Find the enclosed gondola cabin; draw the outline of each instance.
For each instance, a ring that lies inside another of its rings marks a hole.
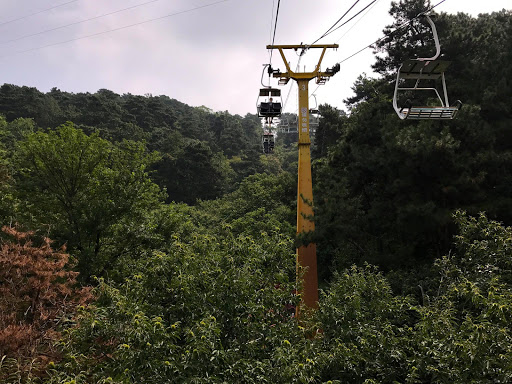
[[[437,60],[440,54],[440,46],[435,25],[429,16],[424,15],[432,30],[436,48],[436,53],[433,57],[413,59],[409,60],[402,64],[398,70],[393,99],[393,106],[398,116],[402,119],[453,119],[463,103],[458,100],[454,106],[449,105],[448,97],[445,78],[445,71],[451,63],[447,61]],[[423,106],[414,105],[417,101],[417,95],[421,93],[426,101],[427,92],[436,97],[433,105]],[[403,91],[414,100],[407,99],[406,103],[400,103],[399,96]],[[442,97],[435,85],[435,82],[441,80]]]

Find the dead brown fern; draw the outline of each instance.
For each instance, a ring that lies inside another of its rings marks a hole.
[[[69,256],[64,249],[58,251],[52,250],[50,238],[43,238],[37,246],[32,243],[33,232],[21,232],[11,226],[1,228],[11,239],[0,244],[0,359],[3,356],[29,362],[37,361],[42,368],[50,361],[58,360],[58,354],[53,345],[60,337],[60,323],[63,318],[72,317],[78,305],[85,305],[92,297],[90,288],[79,286],[76,280],[78,273],[69,269]]]

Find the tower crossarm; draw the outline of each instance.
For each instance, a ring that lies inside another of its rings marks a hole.
[[[273,77],[292,79],[297,80],[310,80],[314,78],[325,78],[333,76],[335,72],[321,72],[320,67],[327,48],[331,48],[335,49],[339,47],[339,44],[311,45],[298,44],[300,45],[267,45],[267,49],[277,49],[279,52],[282,58],[286,68],[286,72],[274,72]],[[313,72],[296,72],[292,71],[286,58],[284,50],[294,49],[295,51],[300,50],[312,49],[313,48],[320,48],[322,51],[318,62]]]

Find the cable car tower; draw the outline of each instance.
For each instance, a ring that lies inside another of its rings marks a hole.
[[[428,15],[423,15],[431,27],[434,39],[436,49],[436,53],[433,57],[412,59],[408,60],[400,66],[398,70],[393,99],[393,106],[400,119],[453,119],[462,105],[458,100],[454,106],[449,105],[445,79],[445,71],[452,62],[447,61],[437,60],[440,54],[440,46],[437,31],[434,23]],[[420,91],[429,91],[437,96],[438,105],[434,106],[413,106],[413,104],[409,99],[403,107],[398,106],[398,94],[402,91],[407,91],[412,94],[416,94]],[[441,77],[443,97],[442,98],[436,87],[430,87],[420,86],[421,81],[437,80]],[[401,85],[409,80],[415,80],[414,85],[405,87]]]
[[[278,49],[286,68],[286,72],[269,69],[273,77],[279,78],[279,85],[285,85],[291,79],[297,81],[299,106],[298,117],[298,129],[299,133],[298,146],[298,179],[297,202],[297,234],[312,232],[315,228],[313,217],[313,199],[311,169],[309,115],[309,104],[308,85],[310,80],[315,79],[317,84],[325,84],[328,79],[339,71],[339,64],[322,72],[320,66],[327,48],[338,48],[338,44],[324,45],[267,45],[267,49]],[[302,284],[301,303],[296,310],[296,316],[299,317],[300,307],[317,308],[318,304],[318,286],[316,244],[311,243],[297,248],[297,276],[304,271]],[[284,50],[301,50],[301,55],[308,49],[322,49],[318,63],[313,72],[293,72],[285,56]]]

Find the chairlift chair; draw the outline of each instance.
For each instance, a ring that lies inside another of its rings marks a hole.
[[[295,117],[292,122],[291,121],[290,127],[287,132],[288,133],[298,133],[299,131],[299,122],[298,115],[295,115]]]
[[[311,115],[317,116],[319,115],[318,104],[317,99],[315,94],[314,93],[310,96],[313,97],[315,101],[315,105],[314,107],[309,109],[310,116]]]
[[[279,117],[282,111],[281,96],[281,91],[282,90],[268,87],[260,89],[258,100],[258,104],[257,108],[259,117],[270,118]],[[264,100],[260,101],[261,98],[264,98]]]
[[[398,70],[393,99],[393,106],[400,119],[453,119],[458,111],[463,104],[458,100],[453,107],[449,105],[445,79],[445,71],[451,63],[448,61],[436,60],[440,54],[440,46],[435,25],[428,15],[424,15],[432,30],[436,48],[436,53],[433,57],[412,59],[408,60],[402,64]],[[408,100],[405,106],[398,106],[398,94],[402,91],[408,91],[412,92],[423,91],[427,91],[434,92],[439,102],[437,106],[414,106],[412,102]],[[437,80],[441,78],[443,98],[435,87],[430,87],[420,86],[420,81]],[[414,86],[405,87],[399,84],[405,80],[416,80]]]
[[[274,134],[270,132],[265,132],[262,139],[263,151],[266,154],[272,153],[275,145]]]
[[[290,126],[287,118],[281,118],[279,123],[277,126],[277,131],[280,133],[285,133],[289,130]]]
[[[281,133],[298,133],[298,128],[295,126],[284,126],[286,127],[282,127],[278,128],[278,132]]]
[[[318,116],[310,115],[309,124],[309,125],[310,134],[313,136],[315,135],[319,125],[319,120]]]
[[[315,106],[309,109],[309,126],[310,136],[314,136],[319,125],[319,117],[320,113],[318,107],[318,102],[315,94],[310,95],[313,97],[315,102]]]
[[[286,118],[286,120],[282,120],[277,129],[278,133],[298,133],[297,122],[296,118],[291,124]]]

